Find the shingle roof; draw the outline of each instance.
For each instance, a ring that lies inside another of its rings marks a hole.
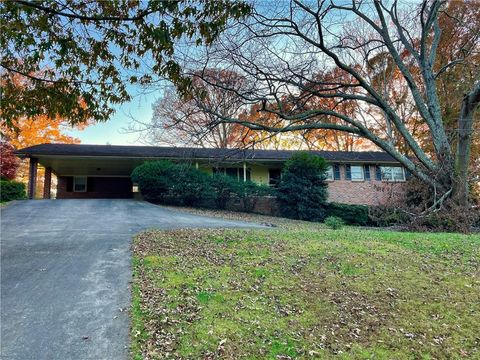
[[[16,151],[16,154],[22,156],[39,156],[43,155],[74,156],[123,157],[146,158],[165,158],[180,159],[184,158],[197,159],[201,159],[260,160],[287,160],[297,151],[291,150],[269,150],[237,149],[194,148],[178,147],[133,146],[71,144],[42,144],[29,147]],[[331,162],[397,162],[394,158],[385,152],[373,151],[352,152],[342,151],[307,151],[320,156]]]

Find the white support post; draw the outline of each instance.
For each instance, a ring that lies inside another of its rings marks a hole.
[[[244,182],[248,181],[247,180],[247,167],[246,162],[243,162],[243,174]]]
[[[195,166],[197,170],[199,169],[199,165],[198,161],[196,161]]]

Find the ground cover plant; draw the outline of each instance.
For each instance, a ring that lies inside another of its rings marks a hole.
[[[308,359],[312,358],[367,359],[415,359],[478,358],[480,354],[480,235],[403,233],[347,227],[337,230],[329,230],[324,225],[290,221],[268,230],[201,230],[149,231],[139,234],[134,240],[132,323],[132,358],[239,359]]]

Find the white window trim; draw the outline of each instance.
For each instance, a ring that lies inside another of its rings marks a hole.
[[[87,176],[74,176],[73,179],[73,192],[87,192],[88,181]],[[84,178],[85,180],[85,189],[83,190],[76,190],[76,179],[78,179],[79,178]]]
[[[382,177],[382,181],[387,182],[405,182],[406,180],[405,170],[403,167],[397,166],[380,166],[381,175]],[[401,179],[394,179],[393,173],[393,169],[395,168],[400,168],[402,172],[403,178]],[[388,168],[391,169],[391,179],[385,179],[383,170],[384,168]]]
[[[364,167],[361,165],[351,165],[350,168],[350,173],[351,181],[356,182],[360,182],[365,181]],[[362,175],[361,179],[355,179],[353,178],[353,174],[352,169],[355,167],[359,167],[361,170],[361,175]]]
[[[326,172],[326,177],[325,181],[334,181],[334,170],[333,165],[329,165]]]

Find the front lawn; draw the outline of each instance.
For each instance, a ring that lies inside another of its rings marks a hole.
[[[480,235],[403,233],[349,228],[333,231],[318,225],[302,225],[297,227],[287,226],[270,230],[199,230],[151,231],[139,234],[134,241],[134,269],[132,317],[132,358],[139,359],[185,358],[192,359],[288,359],[292,358],[399,359],[480,358]]]

